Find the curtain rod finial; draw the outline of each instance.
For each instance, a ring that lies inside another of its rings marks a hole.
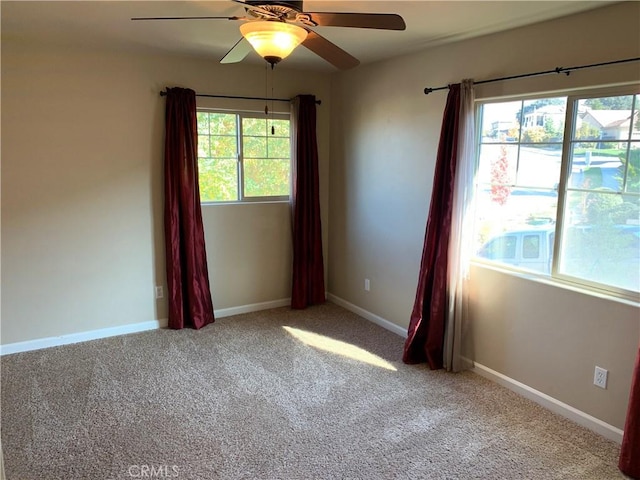
[[[426,95],[430,94],[433,90],[433,88],[427,87],[425,88],[424,89],[424,94]]]

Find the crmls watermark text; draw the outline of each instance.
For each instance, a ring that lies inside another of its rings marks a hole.
[[[179,476],[179,468],[175,465],[148,465],[130,465],[128,468],[128,473],[130,477],[135,478],[175,478]]]

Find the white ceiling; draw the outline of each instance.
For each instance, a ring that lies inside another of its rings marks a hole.
[[[240,39],[239,22],[226,20],[195,20],[140,22],[130,21],[131,17],[162,16],[244,16],[243,6],[228,0],[218,1],[11,1],[3,0],[0,5],[2,18],[2,39],[15,38],[95,48],[123,49],[133,51],[156,51],[198,56],[217,61]],[[594,8],[613,2],[608,1],[336,1],[305,0],[303,9],[308,12],[346,12],[397,13],[403,17],[407,26],[406,31],[387,31],[333,27],[316,27],[315,31],[365,63],[446,43],[521,26]],[[285,61],[288,67],[333,71],[334,67],[304,48],[298,48]],[[258,63],[264,62],[253,52],[243,61]]]

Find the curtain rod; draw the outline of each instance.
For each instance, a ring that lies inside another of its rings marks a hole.
[[[552,74],[557,74],[564,73],[568,76],[572,71],[616,64],[640,61],[640,57],[636,57],[634,58],[630,58],[606,62],[570,67],[557,67],[553,70],[549,70],[516,75],[490,79],[478,81],[474,81],[473,84],[476,85],[496,82],[522,78]],[[448,89],[449,85],[445,86],[431,88],[427,86],[424,90],[425,96],[434,91]]]
[[[237,96],[222,95],[206,94],[200,94],[196,93],[196,97],[221,98],[231,99],[254,100],[274,101],[283,102],[287,102],[287,103],[291,102],[291,99],[275,98],[259,97]],[[166,96],[168,92],[164,91],[160,91],[160,96]],[[322,103],[321,100],[316,100],[315,103],[319,105]]]

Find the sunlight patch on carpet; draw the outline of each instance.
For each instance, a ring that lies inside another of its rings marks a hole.
[[[319,334],[287,326],[283,326],[284,330],[305,344],[331,353],[336,354],[365,363],[378,367],[393,371],[398,371],[392,364],[380,357],[357,346]]]

